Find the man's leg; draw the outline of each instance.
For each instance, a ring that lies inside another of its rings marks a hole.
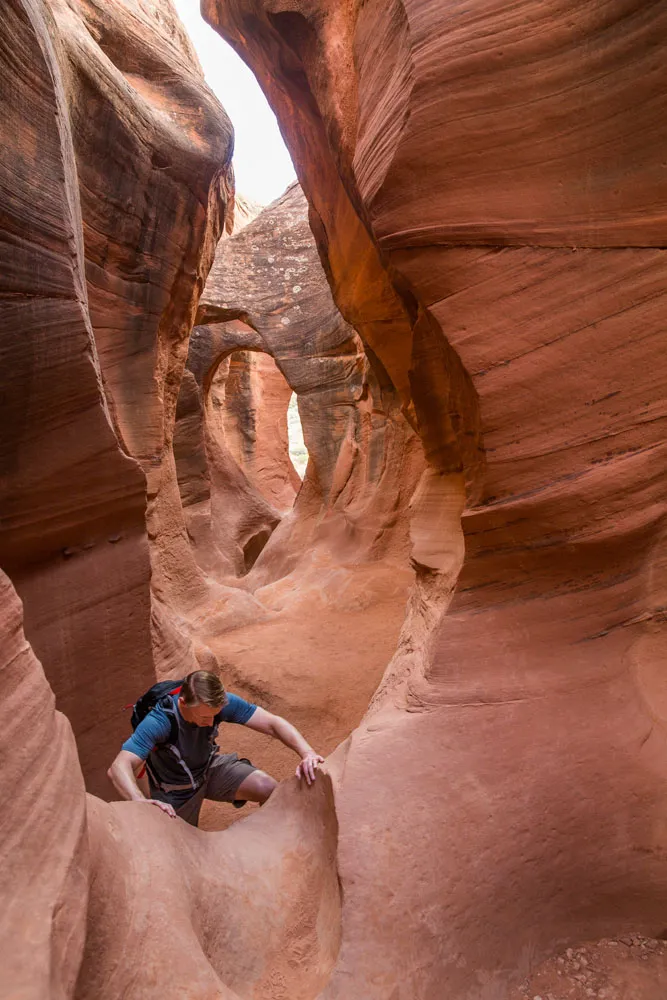
[[[278,785],[277,781],[263,771],[257,769],[250,774],[243,780],[241,784],[236,790],[235,799],[257,802],[263,804],[269,797]]]
[[[191,825],[198,827],[199,816],[205,795],[205,785],[181,806],[176,809],[177,816],[181,818]]]
[[[183,819],[192,826],[198,826],[198,820],[204,796],[205,784],[199,789],[192,796],[179,806],[177,804],[174,796],[166,795],[154,785],[148,774],[145,777],[147,784],[147,788],[144,792],[147,798],[154,798],[169,802],[174,807],[177,816]]]
[[[208,772],[205,793],[205,798],[217,801],[236,802],[251,801],[264,803],[277,785],[276,781],[266,773],[256,768],[251,762],[244,758],[239,759],[238,754],[220,754],[215,757]]]

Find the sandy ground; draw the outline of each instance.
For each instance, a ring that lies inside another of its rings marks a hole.
[[[628,1000],[665,1000],[667,996],[667,942],[635,934],[615,939],[605,939],[573,949],[569,948],[562,954],[543,963],[532,976],[508,996],[508,1000]]]

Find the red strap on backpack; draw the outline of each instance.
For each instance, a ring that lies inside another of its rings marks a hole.
[[[180,694],[183,685],[179,685],[179,686],[166,693],[168,695]],[[130,703],[125,705],[123,710],[128,710],[134,708],[134,703]]]
[[[183,685],[179,685],[167,693],[170,697],[171,695],[180,694]],[[137,779],[141,779],[145,775],[146,771],[146,764],[145,761],[137,775]],[[134,709],[134,703],[131,703],[124,706],[124,710]]]

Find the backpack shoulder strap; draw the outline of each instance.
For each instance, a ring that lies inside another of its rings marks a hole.
[[[171,729],[170,728],[169,744],[176,744],[178,737],[178,723],[176,714],[177,710],[173,703],[171,693],[160,699],[159,705],[169,717]]]

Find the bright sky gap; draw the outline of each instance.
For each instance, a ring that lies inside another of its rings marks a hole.
[[[175,0],[175,7],[192,41],[203,69],[206,81],[225,109],[233,124],[235,132],[234,166],[237,192],[265,206],[279,197],[290,183],[296,179],[291,159],[283,141],[274,115],[252,72],[223,39],[204,22],[200,13],[198,0]]]

